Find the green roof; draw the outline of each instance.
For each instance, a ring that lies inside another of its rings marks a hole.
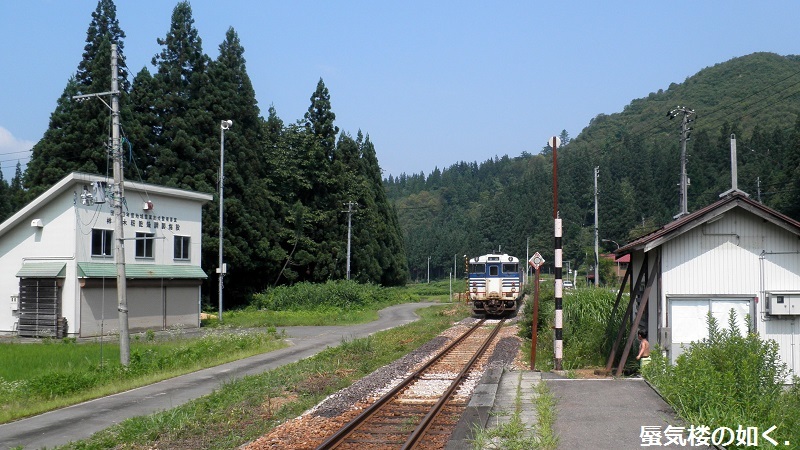
[[[31,262],[29,263],[24,263],[21,269],[17,272],[16,277],[25,278],[61,278],[65,277],[65,262],[39,262],[35,263]]]
[[[133,279],[158,279],[162,278],[171,279],[205,279],[207,276],[200,266],[180,265],[133,264],[125,264],[126,278]],[[83,263],[78,263],[78,276],[81,278],[115,278],[117,274],[117,268],[115,263],[97,263],[85,262]]]

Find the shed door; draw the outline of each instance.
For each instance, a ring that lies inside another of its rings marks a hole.
[[[61,315],[61,296],[57,278],[20,278],[19,315],[18,336],[23,337],[50,337],[61,338],[65,336],[67,331],[67,323]]]
[[[669,298],[669,319],[671,331],[670,356],[673,363],[683,351],[683,347],[687,347],[692,342],[700,341],[708,337],[707,315],[710,311],[720,329],[728,329],[730,310],[733,309],[736,315],[736,325],[744,337],[749,329],[746,320],[747,315],[751,315],[752,299],[748,298]]]

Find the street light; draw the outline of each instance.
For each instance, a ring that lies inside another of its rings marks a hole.
[[[602,239],[602,242],[609,242],[613,243],[617,246],[617,250],[619,250],[620,246],[616,241],[609,239]],[[620,264],[618,260],[618,257],[615,253],[615,260],[617,260],[617,277],[621,276],[620,275]]]
[[[217,270],[219,274],[218,298],[219,304],[219,322],[222,323],[223,303],[223,279],[227,269],[223,265],[223,221],[224,177],[224,141],[225,131],[229,129],[233,125],[233,120],[222,120],[220,127],[221,138],[220,145],[220,158],[219,181],[219,262]]]
[[[429,256],[428,255],[427,262],[427,283],[430,283],[430,261],[431,257]]]

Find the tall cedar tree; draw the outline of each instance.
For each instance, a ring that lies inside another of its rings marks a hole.
[[[275,228],[275,213],[269,199],[268,175],[264,170],[260,156],[262,125],[254,90],[246,70],[244,50],[234,29],[229,27],[225,40],[220,46],[220,56],[208,66],[209,83],[204,87],[201,98],[213,118],[218,132],[210,134],[204,145],[208,148],[220,148],[219,124],[221,120],[233,120],[233,126],[225,132],[224,248],[225,260],[230,269],[226,278],[226,289],[232,301],[250,298],[247,294],[262,290],[269,284],[265,273],[276,273],[282,260],[270,260],[271,235]],[[218,264],[218,215],[205,214],[203,227],[207,234],[204,240],[204,260],[214,267]],[[219,196],[206,211],[219,211]]]
[[[120,29],[116,14],[116,8],[112,0],[99,0],[87,33],[83,56],[75,76],[71,77],[50,118],[50,124],[43,137],[33,148],[31,159],[26,169],[24,184],[28,191],[29,199],[41,193],[69,173],[75,171],[102,174],[108,173],[111,169],[109,150],[111,116],[108,108],[102,101],[91,99],[80,102],[71,99],[76,95],[109,92],[111,87],[111,44],[116,42],[118,50],[118,80],[120,92],[120,109],[122,117],[126,115],[127,93],[129,89],[128,74],[123,50],[125,33]]]
[[[10,187],[8,183],[4,178],[2,171],[0,169],[0,222],[4,221],[7,218],[13,213],[12,206],[12,199],[10,193]]]
[[[163,47],[161,52],[152,58],[152,64],[157,67],[157,72],[153,77],[152,111],[157,119],[146,164],[147,178],[153,183],[205,192],[214,192],[218,162],[218,149],[206,145],[209,136],[218,135],[219,129],[218,123],[205,108],[207,103],[203,97],[204,88],[208,83],[208,57],[203,53],[201,40],[195,27],[190,4],[184,1],[179,3],[173,10],[170,29],[165,38],[156,40]],[[142,109],[144,105],[137,105],[138,110]]]
[[[311,103],[305,115],[305,131],[301,133],[297,157],[299,158],[299,176],[309,181],[299,192],[299,201],[304,211],[303,218],[304,235],[306,246],[301,248],[296,261],[301,280],[320,281],[342,277],[346,257],[343,246],[346,231],[340,213],[342,206],[346,201],[341,190],[341,179],[336,176],[334,165],[337,135],[340,129],[334,125],[335,115],[331,109],[330,93],[321,78],[314,93],[311,97]]]

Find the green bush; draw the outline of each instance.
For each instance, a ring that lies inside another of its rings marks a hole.
[[[722,426],[736,430],[739,425],[766,430],[774,425],[779,428],[770,436],[779,441],[800,442],[800,391],[796,386],[787,392],[784,388],[784,380],[788,373],[786,365],[779,358],[777,342],[771,340],[765,341],[752,332],[743,337],[737,326],[735,312],[731,310],[728,329],[720,329],[715,319],[709,314],[707,321],[709,329],[709,338],[693,343],[676,359],[675,365],[671,364],[658,347],[652,353],[652,362],[643,369],[643,376],[649,380],[675,409],[677,413],[691,424],[709,426],[712,430]]]
[[[370,284],[360,284],[356,282],[339,280],[340,281],[329,281],[323,284],[304,282],[289,286],[279,286],[254,295],[250,305],[258,309],[277,310],[308,310],[322,307],[345,308],[358,308],[388,301],[388,295],[384,288]]]
[[[82,391],[90,388],[96,385],[100,381],[99,377],[90,372],[70,371],[72,372],[62,371],[41,374],[34,377],[28,381],[27,386],[29,394],[36,398],[53,398],[60,397]]]

